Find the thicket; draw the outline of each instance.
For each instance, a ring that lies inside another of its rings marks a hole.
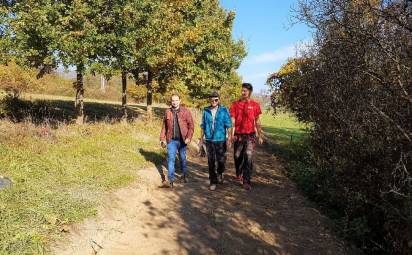
[[[297,18],[314,28],[313,45],[302,52],[301,57],[290,60],[267,80],[272,89],[272,105],[285,107],[295,113],[300,120],[311,124],[308,159],[301,171],[294,171],[295,177],[301,181],[301,186],[307,186],[312,198],[334,210],[341,227],[346,236],[369,254],[412,254],[412,140],[412,1],[384,1],[360,0],[354,1],[332,0],[309,0],[300,2]]]

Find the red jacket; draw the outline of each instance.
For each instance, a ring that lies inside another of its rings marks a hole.
[[[192,116],[190,112],[187,108],[180,106],[180,111],[176,114],[178,114],[178,122],[181,133],[183,140],[187,139],[191,140],[194,132],[194,124]],[[166,139],[167,143],[169,143],[171,139],[173,130],[173,114],[171,108],[169,108],[165,110],[165,113],[162,128],[160,136],[160,141],[164,141]]]

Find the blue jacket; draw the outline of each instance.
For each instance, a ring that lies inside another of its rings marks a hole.
[[[226,129],[231,128],[232,126],[230,115],[228,109],[223,106],[219,106],[215,118],[215,127],[213,132],[212,130],[213,120],[211,111],[211,107],[206,107],[204,110],[200,127],[204,130],[205,140],[214,142],[221,141],[226,141]]]

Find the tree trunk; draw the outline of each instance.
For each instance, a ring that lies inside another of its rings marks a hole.
[[[131,71],[132,74],[134,78],[135,84],[137,87],[139,84],[139,73],[138,69],[135,69]]]
[[[149,121],[152,121],[153,117],[152,108],[153,89],[152,85],[153,77],[152,70],[151,72],[149,68],[148,70],[147,77],[147,85],[146,83],[147,89],[147,117]]]
[[[126,92],[127,86],[127,73],[126,71],[122,71],[122,118],[123,120],[127,120],[127,96]]]
[[[105,75],[101,75],[101,88],[100,86],[101,91],[105,93],[106,84],[106,80],[104,76]]]
[[[75,120],[76,124],[83,124],[84,122],[84,104],[83,99],[84,95],[83,78],[83,65],[78,65],[77,68],[77,76],[75,84],[76,93],[75,102]]]

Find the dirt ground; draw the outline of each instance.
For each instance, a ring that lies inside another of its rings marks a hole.
[[[318,212],[298,191],[294,184],[282,174],[281,165],[275,157],[259,148],[255,155],[256,168],[251,191],[244,190],[239,183],[234,180],[234,169],[233,158],[229,155],[224,184],[218,186],[214,192],[208,190],[207,160],[189,156],[188,169],[190,179],[188,183],[177,182],[173,191],[168,188],[161,188],[159,171],[167,171],[163,166],[139,171],[141,178],[131,186],[116,191],[107,195],[104,205],[100,208],[97,217],[88,219],[82,223],[70,227],[65,240],[53,245],[52,252],[56,254],[142,254],[146,255],[157,254],[167,255],[178,254],[292,254],[352,254],[345,244],[331,232],[329,220]],[[146,157],[150,158],[150,151]]]

